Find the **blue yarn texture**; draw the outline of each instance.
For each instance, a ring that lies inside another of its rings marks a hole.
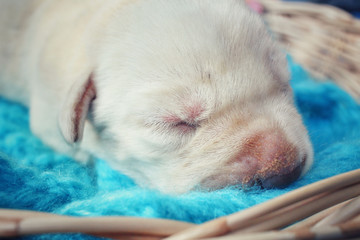
[[[360,168],[360,106],[344,91],[330,81],[320,83],[311,78],[308,73],[290,59],[289,66],[293,76],[291,82],[294,91],[296,104],[309,131],[315,153],[315,162],[308,174],[285,189],[264,190],[258,189],[253,189],[245,191],[230,187],[212,192],[193,192],[178,196],[171,196],[152,190],[140,188],[129,178],[113,170],[103,160],[96,160],[94,167],[85,167],[68,157],[55,152],[33,135],[29,129],[29,111],[21,105],[0,98],[0,208],[36,210],[77,216],[93,216],[114,215],[172,219],[196,223],[200,223],[250,207],[300,187],[328,177],[355,169]],[[26,239],[98,239],[94,237],[78,234],[56,234],[27,237]]]

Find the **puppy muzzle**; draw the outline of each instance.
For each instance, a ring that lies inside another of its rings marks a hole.
[[[247,140],[245,144],[242,152],[239,157],[238,161],[242,161],[246,158],[246,161],[252,161],[256,164],[252,164],[253,168],[248,170],[250,175],[243,179],[243,184],[248,185],[257,184],[264,188],[284,188],[301,176],[305,163],[307,160],[306,154],[302,154],[295,145],[288,141],[285,134],[281,130],[275,129],[255,133]]]

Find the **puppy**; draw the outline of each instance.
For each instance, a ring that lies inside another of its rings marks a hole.
[[[290,87],[285,55],[273,41],[261,19],[250,11],[240,0],[68,0],[56,1],[34,0],[1,0],[0,15],[0,94],[13,100],[21,102],[30,108],[31,130],[48,145],[81,161],[87,161],[91,155],[107,160],[112,167],[133,178],[139,185],[156,189],[165,193],[178,194],[196,189],[212,190],[231,185],[249,186],[259,183],[263,188],[283,187],[292,182],[308,170],[313,160],[312,148],[300,116],[294,107],[292,91]]]

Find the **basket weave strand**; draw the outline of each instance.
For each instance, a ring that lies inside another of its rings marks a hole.
[[[356,100],[360,101],[360,21],[354,18],[346,12],[332,6],[307,3],[284,2],[272,0],[257,0],[263,5],[264,9],[263,15],[275,37],[284,47],[296,61],[317,78],[325,80],[330,79],[334,81],[345,90],[349,92]]]

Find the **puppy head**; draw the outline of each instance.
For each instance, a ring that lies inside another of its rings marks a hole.
[[[101,144],[99,155],[109,161],[113,167],[132,177],[139,184],[170,193],[180,193],[195,189],[215,189],[235,184],[247,186],[257,183],[265,187],[283,187],[306,172],[312,163],[313,155],[311,146],[300,116],[294,107],[285,56],[271,39],[262,21],[237,1],[202,2],[186,1],[150,1],[141,1],[141,9],[135,4],[128,5],[121,16],[115,16],[107,26],[95,52],[96,68],[91,81],[81,85],[79,93],[96,93],[91,115],[93,124],[97,130]],[[76,131],[71,136],[80,136],[81,125],[62,132]],[[78,97],[73,99],[94,99],[90,97]]]

